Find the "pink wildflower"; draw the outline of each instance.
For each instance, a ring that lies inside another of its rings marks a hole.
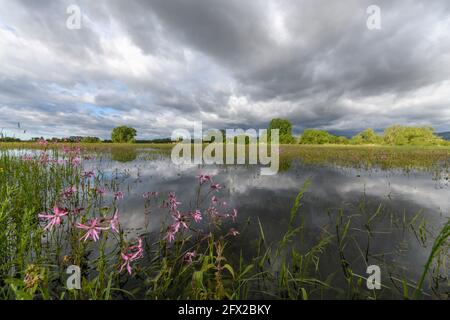
[[[137,244],[128,247],[125,251],[121,253],[121,257],[123,261],[123,263],[120,268],[119,272],[123,272],[122,271],[125,267],[130,275],[132,274],[132,268],[130,263],[134,261],[143,257],[143,253],[144,251],[141,238],[139,238]]]
[[[209,175],[200,174],[198,177],[200,185],[201,185],[206,182],[210,182],[212,181],[212,177]]]
[[[117,191],[119,192],[115,192],[114,195],[114,200],[119,200],[124,198],[124,193],[121,191]]]
[[[85,224],[77,223],[77,228],[83,229],[87,231],[84,236],[83,236],[79,239],[85,241],[90,238],[91,238],[95,241],[99,240],[99,234],[101,231],[106,229],[100,225],[97,218],[93,218],[89,222]]]
[[[128,250],[131,252],[132,256],[132,261],[143,257],[143,252],[144,252],[142,239],[140,238],[138,238],[138,243],[129,247]]]
[[[90,178],[95,177],[95,173],[92,171],[87,171],[89,172],[84,172],[83,177],[85,179],[86,179]]]
[[[175,230],[174,226],[172,225],[170,226],[169,226],[166,234],[164,238],[165,241],[166,239],[169,243],[175,240],[175,236],[178,231],[179,230]]]
[[[95,194],[100,195],[104,195],[106,192],[107,191],[103,188],[99,188],[101,187],[97,188],[93,188],[91,189]]]
[[[177,233],[182,225],[185,229],[188,229],[188,227],[185,221],[185,216],[183,215],[178,211],[172,215],[172,216],[175,221],[174,222],[172,225],[176,231]]]
[[[120,268],[119,272],[122,272],[123,268],[125,267],[130,275],[132,274],[132,268],[130,264],[131,260],[131,256],[127,254],[121,253],[121,258],[122,256],[123,263]]]
[[[182,203],[180,202],[178,202],[176,197],[174,193],[173,192],[169,192],[168,201],[167,199],[166,206],[168,206],[169,207],[171,211],[177,211],[178,205]]]
[[[191,252],[187,252],[184,256],[184,260],[190,264],[193,262],[193,257],[194,259],[197,255],[196,251],[195,250]]]
[[[110,220],[109,222],[110,224],[110,228],[116,232],[119,233],[119,218],[118,213],[119,215],[119,211],[117,208],[113,216]]]
[[[80,157],[77,157],[73,158],[71,162],[72,166],[76,167],[81,165],[81,159]]]
[[[220,184],[211,184],[210,188],[213,190],[217,191],[222,188]]]
[[[61,219],[62,217],[67,215],[68,211],[65,209],[61,209],[56,206],[53,209],[53,214],[44,213],[37,215],[41,218],[43,218],[49,221],[49,222],[44,229],[45,230],[49,229],[51,230],[56,224],[56,226],[60,225],[62,220]]]
[[[207,209],[208,214],[212,217],[215,218],[220,217],[220,214],[218,210],[214,207],[211,207]]]
[[[232,220],[235,224],[237,216],[237,209],[233,209],[232,213],[230,215],[232,219]]]
[[[147,192],[143,193],[143,198],[148,199],[149,199],[153,196],[157,197],[158,195],[159,197],[159,192]]]
[[[232,228],[231,228],[228,233],[228,235],[235,236],[239,235],[239,233],[236,229]]]
[[[196,210],[196,211],[191,213],[191,216],[197,224],[199,222],[202,220],[202,215],[200,210]]]
[[[77,191],[76,187],[69,187],[65,189],[65,190],[61,192],[61,196],[66,199],[70,197],[76,193]]]

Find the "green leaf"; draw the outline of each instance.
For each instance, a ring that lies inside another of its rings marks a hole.
[[[235,276],[234,271],[231,265],[227,264],[226,263],[223,267],[228,270],[231,274],[234,280]]]

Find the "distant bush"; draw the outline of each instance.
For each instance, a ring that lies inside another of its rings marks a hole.
[[[334,144],[335,142],[335,144],[339,144],[346,145],[350,143],[350,141],[347,137],[341,136],[335,136]]]
[[[93,137],[89,136],[87,137],[83,137],[81,140],[82,143],[97,143],[101,142],[101,139],[97,137]]]
[[[342,136],[335,136],[324,130],[307,129],[299,136],[299,144],[351,144],[355,145],[372,144],[405,145],[450,145],[450,143],[435,134],[433,128],[427,127],[423,127],[401,126],[397,125],[385,129],[384,134],[379,136],[373,129],[369,128],[361,132],[349,139]]]
[[[347,137],[334,135],[324,130],[311,129],[307,129],[299,136],[298,143],[303,144],[339,144],[346,145],[350,143],[350,141]]]
[[[445,145],[445,141],[434,133],[434,129],[430,127],[414,127],[394,125],[385,129],[383,138],[385,144],[394,145]]]
[[[121,126],[114,128],[112,132],[111,137],[112,142],[119,143],[135,143],[135,138],[137,134],[137,133],[136,129],[126,126]]]
[[[350,141],[350,143],[355,144],[380,144],[383,142],[383,138],[381,136],[377,135],[373,129],[369,128],[359,133],[353,137]]]
[[[0,142],[20,142],[21,140],[22,139],[11,137],[0,137]]]
[[[338,141],[338,137],[331,134],[324,130],[308,129],[306,129],[300,137],[299,142],[301,144],[321,144],[338,143]],[[339,141],[344,142],[346,142],[342,139],[339,140]]]

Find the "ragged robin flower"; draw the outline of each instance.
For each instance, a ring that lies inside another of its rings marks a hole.
[[[96,218],[89,220],[86,224],[78,223],[77,224],[77,228],[83,229],[88,231],[79,239],[85,241],[89,239],[90,238],[95,241],[99,240],[99,235],[102,230],[104,230],[109,229],[101,226],[97,218]]]
[[[42,213],[38,215],[39,217],[45,219],[49,222],[44,229],[45,230],[49,229],[52,230],[54,226],[58,226],[61,224],[62,218],[68,214],[68,212],[66,209],[62,209],[56,206],[53,209],[53,214],[51,213]]]

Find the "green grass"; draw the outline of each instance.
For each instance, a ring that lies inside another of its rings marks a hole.
[[[442,260],[438,258],[445,257],[448,255],[449,244],[450,234],[450,219],[444,226],[436,238],[434,242],[429,256],[426,263],[421,277],[414,293],[414,297],[418,298],[422,289],[427,275],[431,267],[434,260],[438,259],[439,261],[437,265],[437,269],[441,268]]]

